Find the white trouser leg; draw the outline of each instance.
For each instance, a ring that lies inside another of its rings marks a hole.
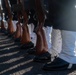
[[[51,37],[52,27],[46,26],[48,27],[44,27],[45,30],[45,34],[48,46],[48,52],[52,53],[50,52],[51,44]]]
[[[70,63],[75,63],[76,65],[76,47],[75,49],[76,45],[76,32],[71,31],[67,31],[63,30],[61,31],[62,37],[62,50],[59,57],[64,60]]]
[[[36,45],[36,34],[32,31],[34,30],[34,26],[32,22],[31,25],[28,25],[30,35],[31,39],[31,40],[34,44],[35,47]]]
[[[31,25],[29,25],[31,24],[27,25],[29,30],[29,34],[31,35]]]
[[[7,30],[8,26],[7,21],[4,20],[4,26]]]
[[[19,22],[15,20],[13,21],[12,22],[15,30],[16,32],[16,23]]]
[[[62,41],[61,34],[60,30],[56,29],[54,29],[52,30],[51,39],[51,47],[50,51],[52,52],[52,56],[58,56],[59,52],[60,53],[62,49]]]

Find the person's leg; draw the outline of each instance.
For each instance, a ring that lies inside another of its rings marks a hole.
[[[23,25],[22,29],[23,29],[22,37],[21,40],[21,44],[24,44],[30,42],[29,32],[28,27],[29,26]]]
[[[23,48],[26,49],[27,46],[30,47],[30,46],[34,46],[34,44],[31,41],[30,33],[31,31],[30,30],[31,29],[30,26],[27,25],[28,24],[28,21],[26,20],[27,18],[24,16],[24,18],[26,22],[23,23],[23,25],[22,25],[23,27],[22,27],[23,32],[22,33],[21,43],[22,45],[21,45],[21,48]],[[27,14],[28,13],[29,13],[28,10],[26,10],[26,14],[24,15],[29,16],[29,14]],[[28,45],[26,46],[26,45]]]
[[[7,26],[7,22],[8,21],[4,20],[4,26],[7,31],[8,24]]]
[[[61,31],[57,29],[52,29],[52,27],[46,26],[45,28],[44,26],[46,38],[48,45],[48,52],[51,53],[52,56],[56,56],[59,55],[60,51],[61,53],[62,48],[62,44]]]
[[[11,35],[15,32],[15,31],[12,20],[10,19],[8,19],[8,30]]]
[[[61,31],[58,29],[52,29],[51,38],[51,46],[50,51],[53,57],[54,56],[58,56],[62,49],[62,42]]]
[[[36,48],[35,46],[36,52],[36,54],[39,55],[42,53],[43,47],[43,40],[41,32],[41,30],[40,30],[36,32],[37,37],[36,44]]]
[[[14,37],[15,42],[20,42],[22,34],[22,30],[21,32],[22,29],[21,24],[18,22],[16,25],[16,31]]]
[[[50,51],[51,47],[51,37],[52,27],[48,26],[44,27],[45,34],[48,46],[48,52],[51,53],[51,49]]]
[[[49,71],[56,70],[65,70],[72,69],[76,69],[76,47],[75,49],[76,45],[75,42],[76,44],[76,32],[71,31],[67,31],[63,30],[61,31],[62,39],[62,50],[58,58],[55,59],[52,63],[48,63],[44,65],[43,69],[46,70],[51,70]]]
[[[23,49],[29,49],[34,47],[34,45],[31,41],[31,40],[28,27],[27,25],[23,25],[22,29],[23,29],[21,40],[21,46],[19,46]]]
[[[39,32],[37,34],[37,42],[35,50],[36,48],[36,54],[37,54],[35,58],[34,59],[35,62],[46,62],[51,61],[51,55],[48,51],[48,45],[46,39],[45,33],[43,28],[41,28]]]
[[[62,50],[59,57],[64,60],[70,63],[74,63],[73,64],[75,63],[76,65],[76,32],[68,31],[66,31],[62,30]]]
[[[62,39],[61,39],[61,33],[60,30],[53,29],[52,34],[51,33],[50,30],[52,29],[49,27],[49,28],[46,28],[46,31],[45,28],[41,31],[41,34],[43,38],[43,44],[45,45],[43,47],[45,48],[42,51],[44,51],[45,53],[48,52],[49,53],[48,56],[51,53],[52,57],[54,57],[57,56],[60,52],[61,51]],[[48,47],[48,49],[47,49],[47,44],[46,43],[48,43],[48,45],[50,45],[50,47]],[[51,44],[51,41],[48,41],[52,39],[52,44]],[[44,40],[46,39],[47,41]],[[38,57],[41,58],[41,57]],[[52,35],[50,36],[50,35]],[[51,37],[52,36],[52,38]],[[53,41],[55,41],[53,42]],[[52,60],[50,59],[50,60]],[[45,31],[45,32],[44,32]],[[44,32],[44,33],[43,32]],[[44,34],[45,33],[45,34]],[[44,37],[45,37],[45,38]],[[46,52],[45,51],[46,51]],[[43,53],[44,54],[44,53]],[[46,55],[47,56],[47,55]]]
[[[32,22],[31,27],[31,40],[34,44],[35,47],[36,45],[36,39],[37,39],[36,35],[34,31],[34,24]]]
[[[1,22],[1,30],[3,33],[6,29],[4,25],[4,21],[2,19]]]
[[[19,21],[14,20],[10,21],[10,23],[7,23],[10,25],[8,26],[10,34],[7,36],[12,36],[14,39],[14,37],[16,30],[16,23]]]
[[[36,45],[36,36],[34,32],[33,33],[34,29],[34,24],[32,23],[28,25],[30,35],[31,39],[31,40],[34,44],[35,47]]]
[[[28,28],[30,36],[30,38],[32,33],[31,30],[31,24],[26,25],[28,26]]]
[[[16,25],[18,21],[14,20],[11,22],[13,22],[13,26],[15,31],[16,31]]]
[[[43,28],[40,29],[42,30],[40,30],[42,38],[43,46],[42,53],[41,51],[42,54],[48,52],[48,46],[46,38],[45,33]]]

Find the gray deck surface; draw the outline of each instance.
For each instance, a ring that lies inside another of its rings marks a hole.
[[[34,55],[31,55],[27,54],[26,50],[21,50],[19,47],[19,45],[14,43],[13,39],[9,38],[5,35],[2,33],[0,33],[0,75],[76,75],[76,71],[74,70],[73,72],[72,70],[68,71],[55,71],[57,72],[53,71],[46,71],[42,70],[42,65],[43,67],[44,63],[41,63],[33,62]]]

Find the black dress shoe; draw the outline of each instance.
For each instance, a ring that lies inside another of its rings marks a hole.
[[[52,62],[48,63],[44,65],[42,69],[48,71],[58,71],[65,70],[76,69],[76,64],[71,64],[59,58],[57,58]]]
[[[36,53],[36,51],[35,47],[33,48],[28,50],[27,53],[33,55],[37,54]]]
[[[20,42],[21,39],[19,38],[14,39],[15,42]]]
[[[9,33],[6,29],[5,34],[6,35],[10,34]]]
[[[36,58],[33,59],[34,62],[38,62],[43,63],[51,61],[51,54],[48,52],[45,53],[34,57]]]
[[[20,48],[23,49],[29,49],[34,47],[34,44],[31,42],[29,42],[29,43],[21,45]]]
[[[5,33],[5,29],[1,29],[1,33]]]
[[[12,34],[11,35],[9,32],[8,37],[13,37],[15,33],[15,32]]]

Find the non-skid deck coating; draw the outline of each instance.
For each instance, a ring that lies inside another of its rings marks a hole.
[[[41,63],[33,62],[34,55],[30,55],[26,53],[28,52],[26,50],[22,50],[19,48],[19,44],[15,43],[14,42],[12,38],[10,38],[4,34],[0,32],[0,75],[76,75],[76,71],[75,70],[73,71],[55,71],[57,72],[53,71],[46,71],[42,70],[42,65],[43,67],[44,63]]]

